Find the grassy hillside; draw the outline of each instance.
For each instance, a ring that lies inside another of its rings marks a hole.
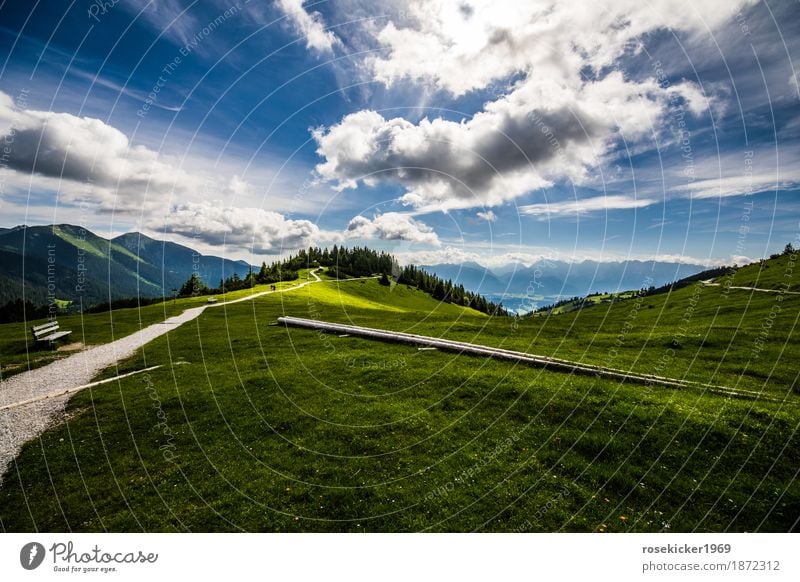
[[[798,397],[786,388],[797,372],[793,328],[787,318],[776,321],[762,358],[750,363],[742,384],[783,401],[732,399],[702,390],[676,390],[612,382],[481,359],[271,325],[282,314],[458,338],[651,372],[664,353],[675,352],[663,374],[734,382],[736,367],[746,364],[748,344],[775,299],[770,294],[721,296],[722,288],[696,287],[544,318],[490,318],[465,308],[441,304],[405,286],[383,287],[376,282],[330,282],[205,312],[199,319],[160,338],[122,365],[121,372],[162,363],[166,367],[74,396],[64,422],[25,448],[0,488],[0,523],[5,530],[158,531],[210,530],[295,531],[722,531],[785,531],[795,526],[800,512]],[[671,344],[691,302],[695,304],[679,349]],[[785,298],[781,317],[795,318],[800,311],[794,298]]]

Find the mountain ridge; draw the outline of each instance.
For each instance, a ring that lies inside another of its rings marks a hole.
[[[177,243],[156,240],[140,233],[127,233],[111,239],[103,238],[86,228],[69,224],[55,224],[42,226],[20,226],[0,229],[0,304],[17,299],[26,299],[38,304],[56,299],[69,301],[84,307],[121,298],[171,296],[173,289],[180,286],[195,272],[209,285],[216,285],[220,279],[236,273],[242,277],[251,269],[249,264],[211,255],[205,255]]]

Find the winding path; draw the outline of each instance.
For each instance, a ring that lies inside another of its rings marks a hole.
[[[149,326],[112,342],[87,349],[39,368],[18,374],[0,383],[0,483],[9,465],[18,453],[23,443],[37,437],[50,426],[58,414],[62,413],[71,394],[92,385],[90,381],[103,370],[126,358],[133,356],[138,349],[153,340],[200,316],[206,309],[223,307],[233,304],[251,300],[268,294],[294,291],[311,284],[323,282],[312,270],[313,279],[292,287],[255,293],[239,299],[218,303],[211,303],[186,310],[181,314]]]

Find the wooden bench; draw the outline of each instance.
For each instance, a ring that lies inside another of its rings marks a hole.
[[[35,343],[46,343],[51,344],[56,341],[71,334],[73,331],[64,331],[59,329],[59,325],[57,321],[52,321],[41,325],[31,327],[31,330]]]

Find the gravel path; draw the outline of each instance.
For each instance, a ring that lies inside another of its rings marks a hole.
[[[40,368],[18,374],[0,383],[0,408],[38,398],[56,392],[84,387],[103,370],[113,365],[120,360],[133,356],[142,346],[187,322],[196,319],[205,309],[216,308],[253,299],[264,295],[297,290],[310,284],[321,282],[320,278],[312,272],[314,279],[289,288],[272,291],[265,291],[227,302],[211,304],[189,309],[178,315],[112,342],[84,350],[66,358],[58,360]],[[8,467],[25,442],[37,437],[61,416],[71,393],[16,406],[0,411],[0,483]]]
[[[791,291],[780,289],[769,289],[752,287],[740,286],[728,286],[727,289],[746,290],[759,292],[774,293],[786,294],[795,295],[800,295],[800,292],[796,291]],[[707,286],[712,286],[717,287],[722,284],[713,282],[713,280],[705,280],[701,282]]]

